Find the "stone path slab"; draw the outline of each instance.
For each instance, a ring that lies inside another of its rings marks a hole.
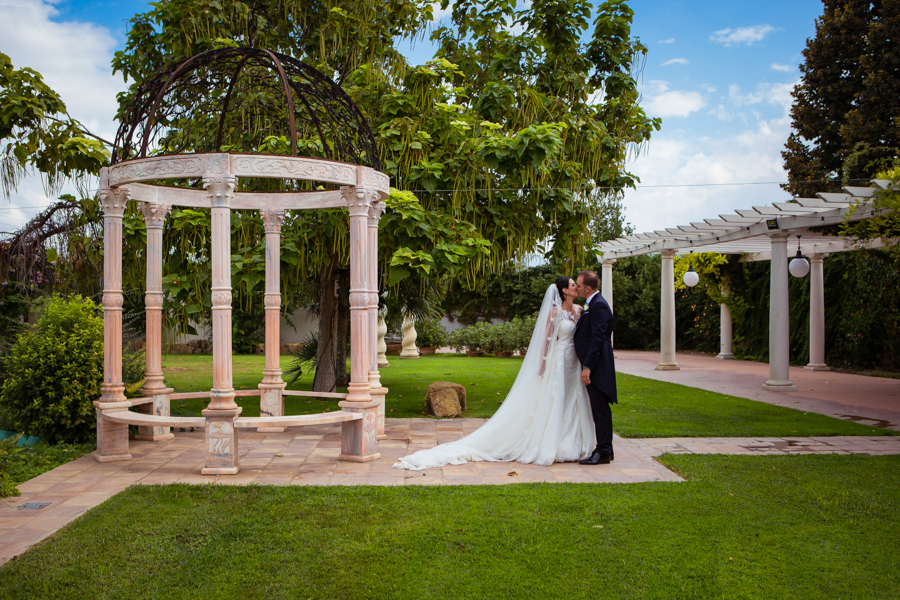
[[[234,476],[206,476],[199,474],[205,458],[202,432],[177,432],[173,440],[158,442],[130,442],[132,461],[98,464],[89,454],[19,485],[20,497],[0,500],[0,565],[94,507],[133,484],[306,485],[486,485],[540,482],[557,483],[634,483],[658,481],[677,482],[683,479],[653,459],[664,453],[783,454],[900,454],[900,437],[770,438],[708,438],[614,439],[616,458],[610,465],[585,466],[575,463],[558,463],[547,467],[514,463],[471,463],[416,472],[391,468],[395,461],[408,453],[458,439],[480,427],[486,419],[386,419],[387,439],[378,443],[382,458],[366,464],[339,462],[340,424],[287,429],[284,433],[263,434],[241,431],[239,443],[242,471]],[[26,510],[25,505],[48,503],[39,510]]]

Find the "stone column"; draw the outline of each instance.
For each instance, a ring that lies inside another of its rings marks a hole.
[[[371,341],[369,351],[371,365],[369,375],[369,380],[371,388],[372,400],[378,402],[377,419],[377,436],[379,440],[386,439],[385,428],[385,400],[388,390],[382,386],[380,379],[378,353],[378,337],[377,333],[379,324],[378,307],[379,294],[378,283],[378,228],[380,219],[385,207],[384,203],[376,201],[370,206],[368,220],[368,239],[367,258],[369,293],[368,299],[369,303],[368,308],[370,332],[369,336]]]
[[[733,347],[733,323],[729,308],[724,302],[720,306],[720,352],[716,357],[724,360],[734,360]],[[720,291],[726,298],[729,294],[729,290],[723,287]]]
[[[101,187],[98,194],[104,217],[104,270],[102,303],[104,318],[104,376],[99,400],[95,404],[97,411],[97,449],[93,457],[99,462],[108,462],[131,459],[128,444],[128,424],[107,422],[103,417],[104,413],[128,409],[124,392],[125,388],[122,376],[122,310],[123,304],[122,281],[122,238],[123,218],[128,198],[127,191],[110,188],[105,180],[106,172],[101,173]]]
[[[803,368],[813,371],[831,371],[825,362],[825,323],[823,264],[825,254],[818,253],[809,255],[811,265],[810,296],[810,362]]]
[[[238,437],[234,422],[242,410],[236,403],[232,375],[232,341],[231,234],[231,205],[237,178],[229,175],[203,177],[203,185],[209,193],[211,204],[211,267],[212,273],[211,286],[213,352],[213,384],[209,406],[201,412],[206,419],[205,436],[207,446],[205,467],[201,470],[201,474],[236,474],[240,469],[238,454]]]
[[[681,370],[675,360],[676,344],[674,282],[674,250],[662,250],[661,293],[661,356],[660,363],[656,366],[656,370],[664,371],[671,370]]]
[[[371,365],[369,354],[371,346],[370,334],[374,335],[370,328],[369,313],[369,268],[366,258],[368,247],[368,225],[369,209],[376,196],[375,192],[365,188],[347,186],[340,189],[347,200],[350,216],[350,300],[351,378],[347,400],[338,404],[343,410],[362,413],[362,420],[342,422],[342,444],[339,459],[356,462],[365,462],[377,459],[380,455],[377,451],[377,411],[379,403],[372,400],[369,372]]]
[[[790,380],[789,369],[789,314],[787,233],[780,232],[769,235],[771,242],[771,269],[769,335],[769,379],[762,387],[766,389],[778,391],[793,391],[797,389]]]
[[[387,325],[383,318],[379,317],[377,329],[377,363],[378,367],[389,367],[389,362],[386,355],[387,346],[385,341],[385,337],[387,332]]]
[[[416,343],[417,333],[415,329],[415,324],[414,320],[410,318],[406,318],[403,323],[402,332],[402,348],[399,357],[405,359],[417,359],[420,357]]]
[[[260,212],[264,222],[266,239],[266,273],[264,302],[265,310],[265,365],[262,382],[258,386],[261,391],[260,402],[260,416],[284,416],[283,391],[286,385],[282,378],[282,372],[280,368],[280,322],[281,314],[280,275],[280,241],[281,229],[285,214],[283,210],[264,210]],[[272,433],[283,432],[286,428],[269,426],[256,429],[261,433]]]
[[[603,259],[601,262],[602,269],[601,282],[601,295],[606,300],[610,308],[614,315],[613,300],[613,266],[617,259]],[[611,345],[614,342],[612,333],[610,337]]]
[[[142,388],[142,394],[153,398],[152,403],[141,406],[142,411],[161,416],[168,416],[170,412],[170,395],[174,390],[165,385],[161,362],[162,346],[162,320],[163,298],[162,276],[163,256],[163,226],[170,209],[169,205],[161,204],[142,203],[140,207],[144,217],[146,232],[146,290],[145,297],[146,333],[145,356],[146,360],[145,375],[146,381]],[[174,437],[169,427],[139,426],[135,439],[142,440],[157,441]]]

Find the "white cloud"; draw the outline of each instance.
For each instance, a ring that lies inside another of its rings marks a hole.
[[[446,17],[449,17],[452,13],[453,7],[452,3],[447,5],[449,6],[445,9],[441,9],[441,6],[439,2],[431,3],[433,14],[432,20],[436,22],[441,20]]]
[[[88,130],[108,140],[113,140],[117,126],[114,119],[118,107],[116,94],[126,88],[121,76],[113,76],[110,65],[117,43],[109,30],[91,23],[68,22],[58,23],[49,20],[59,12],[50,2],[39,0],[0,0],[0,38],[3,42],[2,51],[10,56],[15,68],[29,67],[41,73],[45,82],[61,96],[71,116],[81,121]],[[13,206],[28,207],[48,205],[52,200],[44,195],[39,178],[29,177],[22,184],[18,193],[13,195],[10,204],[1,205],[0,219],[7,223],[0,230],[9,231],[11,221],[20,226],[41,208],[12,210]]]
[[[667,39],[658,41],[658,44],[672,44],[676,42],[675,38],[669,38]]]
[[[771,65],[771,69],[778,71],[786,72],[790,72],[792,70],[790,66],[788,65],[784,65],[776,63],[772,63]]]
[[[751,206],[786,200],[789,196],[775,184],[734,186],[728,185],[699,186],[695,184],[721,184],[786,181],[781,152],[790,131],[790,92],[794,84],[776,84],[762,83],[753,92],[743,93],[739,86],[731,86],[727,100],[709,112],[724,120],[731,120],[735,115],[754,121],[730,134],[700,135],[683,131],[663,130],[653,136],[645,153],[633,161],[628,167],[642,179],[637,190],[628,190],[625,196],[626,216],[639,233],[684,225]],[[779,114],[773,118],[749,117],[733,109],[751,104],[771,114],[773,107]]]
[[[663,63],[661,66],[666,66],[675,64],[684,65],[689,64],[688,60],[684,58],[673,58]]]
[[[648,115],[655,117],[684,117],[703,108],[707,104],[700,93],[673,90],[669,90],[667,82],[661,81],[652,81],[647,83],[651,88],[642,104]]]
[[[744,44],[750,45],[762,41],[769,33],[779,30],[770,25],[757,25],[759,26],[742,27],[735,29],[727,28],[714,32],[710,37],[711,40],[729,47]]]

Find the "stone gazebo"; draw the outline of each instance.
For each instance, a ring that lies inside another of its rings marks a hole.
[[[239,471],[238,428],[275,432],[291,426],[342,423],[341,460],[363,462],[378,458],[377,439],[384,436],[384,389],[379,382],[376,347],[378,314],[377,253],[378,224],[389,189],[389,177],[382,172],[370,129],[355,105],[337,85],[312,68],[288,56],[252,48],[207,51],[167,69],[141,87],[121,121],[111,166],[102,170],[98,194],[104,215],[104,379],[97,407],[97,450],[94,456],[100,462],[129,460],[128,425],[138,426],[137,439],[154,441],[173,437],[170,427],[205,428],[206,458],[202,474],[234,474]],[[351,381],[348,394],[285,391],[279,365],[280,279],[280,231],[286,211],[349,208]],[[165,385],[161,366],[163,290],[163,226],[171,206],[203,208],[211,211],[211,290],[213,365],[213,388],[207,393],[178,393]],[[265,226],[265,367],[258,390],[234,391],[232,380],[231,214],[233,210],[259,211]],[[147,229],[146,264],[146,381],[140,398],[125,398],[122,374],[122,227],[127,202],[139,202]],[[341,397],[340,412],[297,416],[284,416],[284,395]],[[171,399],[209,397],[210,401],[202,417],[171,417],[169,409]],[[261,417],[242,417],[235,396],[259,396]],[[289,143],[290,155],[259,154],[254,151],[275,139]],[[306,152],[316,157],[297,156],[298,138]],[[207,128],[191,130],[205,121]]]

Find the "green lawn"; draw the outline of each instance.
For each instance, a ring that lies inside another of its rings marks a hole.
[[[613,408],[614,429],[624,437],[699,437],[877,435],[900,435],[896,432],[868,427],[851,422],[674,384],[618,374],[619,404]],[[381,371],[382,381],[390,390],[387,400],[387,416],[392,417],[423,417],[425,408],[425,392],[430,382],[446,380],[463,384],[467,387],[468,406],[467,417],[489,417],[494,413],[512,385],[521,363],[521,358],[473,358],[453,353],[410,360],[389,357],[391,365]],[[167,355],[162,359],[167,382],[179,392],[209,390],[211,386],[212,357],[203,355]],[[235,356],[233,365],[235,389],[255,389],[260,381],[265,358],[261,356]],[[338,410],[337,402],[287,397],[285,403],[286,414],[304,414]],[[198,416],[209,400],[172,401],[172,413],[185,416]],[[246,416],[259,416],[259,403],[257,398],[237,399]],[[306,373],[292,389],[312,389],[312,373]],[[282,369],[286,369],[292,359],[286,356],[282,360]]]
[[[0,570],[0,595],[4,598],[214,598],[219,599],[372,598],[634,598],[638,599],[715,598],[777,599],[897,598],[900,577],[900,456],[783,456],[771,457],[667,455],[662,460],[689,480],[684,483],[601,484],[524,484],[504,486],[408,487],[330,487],[134,486],[108,501]]]

